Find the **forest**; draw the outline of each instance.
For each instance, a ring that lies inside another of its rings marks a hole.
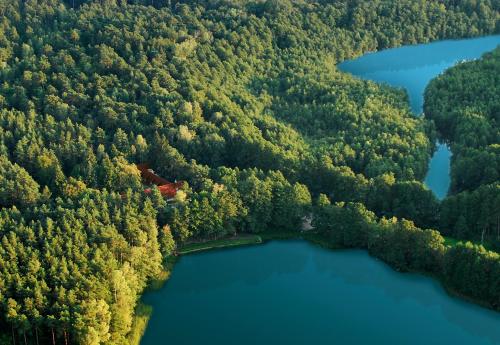
[[[451,288],[496,308],[500,307],[500,256],[470,242],[449,249],[438,231],[465,239],[478,240],[477,228],[455,233],[468,219],[453,219],[457,203],[481,213],[482,207],[473,201],[488,193],[498,198],[498,168],[477,186],[466,186],[458,158],[453,161],[453,196],[441,204],[422,183],[437,136],[448,139],[455,152],[460,146],[432,114],[438,102],[431,102],[433,86],[429,89],[425,119],[412,116],[405,91],[358,79],[338,71],[335,64],[369,51],[447,38],[471,37],[500,32],[500,6],[493,0],[388,1],[382,0],[277,0],[121,1],[0,0],[0,344],[129,344],[135,308],[147,284],[162,275],[163,263],[183,244],[246,232],[299,231],[305,218],[313,215],[317,230],[335,244],[365,248],[401,270],[424,270],[442,277]],[[498,114],[498,103],[462,111],[472,120],[456,127],[466,132],[477,117],[482,130],[490,132],[491,141],[464,147],[464,159],[482,160],[481,155],[498,155],[494,141],[499,129],[490,114]],[[145,162],[168,181],[186,181],[182,197],[167,201],[153,185],[148,195],[137,165]],[[479,72],[493,63],[487,58],[484,68],[479,61],[469,66]],[[476,276],[464,280],[463,271]],[[494,233],[489,225],[486,238]]]
[[[451,194],[441,205],[439,227],[442,233],[456,238],[473,240],[490,244],[493,248],[500,249],[500,84],[498,76],[500,75],[500,47],[494,51],[486,54],[478,60],[460,64],[448,70],[429,84],[425,96],[425,112],[427,117],[435,122],[439,137],[450,145],[453,155],[451,170]]]
[[[399,271],[408,272],[423,272],[439,278],[451,293],[467,297],[480,302],[484,305],[498,310],[500,306],[500,254],[487,250],[481,245],[470,242],[460,242],[453,246],[446,244],[446,240],[438,231],[430,229],[420,229],[411,221],[405,219],[389,218],[377,218],[375,214],[365,208],[363,204],[357,203],[341,203],[331,204],[326,195],[320,195],[315,211],[315,226],[330,246],[367,249],[371,255],[384,261]]]

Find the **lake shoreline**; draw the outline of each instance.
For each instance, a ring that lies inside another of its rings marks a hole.
[[[170,277],[176,263],[181,256],[193,254],[207,251],[220,250],[245,246],[263,244],[272,240],[277,240],[296,239],[300,238],[300,233],[296,234],[289,232],[275,232],[260,236],[253,234],[246,234],[233,237],[201,242],[191,243],[186,251],[186,247],[179,249],[178,254],[168,257],[164,265],[160,276],[149,283],[138,302],[134,314],[134,318],[131,329],[128,336],[131,345],[140,345],[140,342],[147,328],[148,323],[153,311],[153,306],[147,304],[142,301],[142,296],[145,292],[159,290],[167,283]]]
[[[367,252],[372,258],[383,262],[393,270],[399,273],[412,273],[428,277],[437,281],[449,297],[458,299],[499,313],[499,307],[495,307],[484,301],[471,298],[462,294],[448,286],[443,279],[436,274],[423,271],[402,271],[395,268],[387,262],[372,255],[368,249],[364,248],[350,248],[331,244],[320,234],[310,231],[302,232],[275,232],[243,235],[239,235],[233,238],[227,238],[208,241],[191,243],[179,249],[178,253],[180,256],[207,251],[227,249],[266,243],[270,241],[280,240],[303,239],[311,243],[324,248],[332,250],[361,249]],[[141,334],[137,342],[132,345],[139,345],[143,334],[146,332],[148,322],[153,310],[150,306],[142,303],[142,296],[136,308],[138,311],[134,318],[134,329],[129,333]],[[151,283],[146,289],[150,291],[159,289],[168,281],[177,257],[164,270],[169,273],[164,277]],[[429,166],[437,150],[439,142],[435,142],[436,147],[428,163]],[[438,43],[443,41],[435,41],[429,43]],[[459,38],[453,39],[453,41],[462,40]],[[349,72],[340,69],[344,74]],[[427,170],[426,180],[430,169]],[[149,311],[146,316],[144,310]]]
[[[241,246],[245,245],[258,244],[262,242],[262,240],[260,236],[252,234],[239,234],[234,236],[212,240],[192,242],[181,247],[177,250],[177,255],[184,255],[197,252],[215,249],[221,249],[230,247]]]
[[[481,301],[465,297],[447,286],[445,282],[436,275],[418,271],[402,271],[396,269],[388,263],[372,255],[368,250],[361,248],[351,248],[339,246],[333,246],[322,236],[316,233],[310,232],[305,233],[301,232],[291,233],[293,232],[274,232],[263,237],[267,238],[258,244],[264,244],[275,241],[275,245],[292,240],[291,245],[300,245],[299,242],[308,243],[328,250],[324,252],[339,253],[345,253],[359,251],[367,254],[370,258],[383,263],[383,266],[390,268],[390,271],[396,273],[411,273],[407,276],[423,277],[429,279],[429,282],[433,282],[433,285],[440,290],[442,294],[454,300],[452,303],[456,303],[463,304],[462,301],[473,306],[479,306],[485,309],[497,313],[498,311]],[[206,250],[214,253],[225,248],[216,248],[213,250]],[[235,251],[229,251],[230,255],[240,255]],[[198,256],[186,255],[191,258]],[[238,248],[238,246],[230,246],[231,248]],[[299,239],[306,241],[292,241]],[[259,246],[250,246],[253,247],[261,247]],[[410,282],[409,284],[415,284]]]
[[[424,271],[414,270],[407,270],[405,271],[397,269],[389,263],[375,256],[366,248],[345,247],[338,245],[333,245],[320,234],[316,234],[316,238],[307,240],[311,243],[326,249],[333,250],[361,250],[365,251],[373,258],[384,263],[385,264],[396,272],[401,273],[408,273],[421,275],[432,279],[438,282],[443,289],[450,297],[458,299],[500,313],[500,306],[496,308],[487,302],[483,300],[471,298],[471,297],[463,294],[452,288],[437,274]]]
[[[446,284],[438,275],[423,271],[411,270],[406,271],[398,270],[387,262],[371,254],[370,251],[364,248],[352,248],[331,244],[325,237],[318,233],[313,231],[301,231],[297,232],[276,232],[262,233],[258,235],[241,236],[196,243],[200,246],[193,250],[184,251],[180,250],[178,256],[170,256],[164,266],[162,277],[151,282],[145,290],[150,291],[160,290],[168,282],[175,264],[181,256],[210,251],[216,251],[254,245],[259,245],[274,241],[302,240],[325,249],[333,251],[344,250],[361,250],[367,252],[371,258],[382,262],[387,266],[391,268],[394,272],[415,274],[429,278],[437,282],[450,298],[453,298],[491,310],[500,313],[500,309],[494,307],[488,303],[482,300],[475,299],[460,293]],[[129,336],[132,345],[138,345],[147,328],[148,322],[153,312],[153,306],[144,303],[139,300],[134,317],[133,326]],[[242,241],[242,237],[251,237],[254,242],[246,241]],[[257,236],[261,240],[255,240]]]
[[[145,292],[159,290],[166,284],[170,277],[176,262],[178,261],[178,257],[174,256],[170,256],[165,261],[158,277],[150,282],[142,293],[135,308],[131,329],[127,337],[131,345],[139,345],[146,330],[150,318],[153,312],[153,306],[143,303],[142,298]]]
[[[500,312],[500,308],[496,308],[483,300],[475,299],[463,294],[452,288],[438,275],[424,271],[413,270],[403,271],[397,269],[389,263],[375,256],[366,248],[354,248],[337,245],[330,243],[325,237],[318,233],[313,231],[283,232],[275,232],[263,233],[259,234],[262,240],[260,242],[248,243],[228,243],[227,245],[213,246],[208,246],[200,250],[187,252],[182,254],[183,255],[189,254],[201,251],[205,251],[217,249],[218,250],[226,248],[235,248],[249,245],[264,244],[270,241],[276,241],[300,239],[329,250],[361,250],[365,251],[373,258],[384,263],[396,272],[401,273],[410,273],[425,276],[437,281],[450,297],[459,299],[482,307],[496,312]],[[455,240],[452,244],[447,244],[448,248],[459,242]]]

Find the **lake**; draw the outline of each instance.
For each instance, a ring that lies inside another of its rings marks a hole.
[[[327,250],[304,241],[274,241],[261,245],[199,253],[181,257],[168,283],[160,290],[145,294],[143,301],[155,307],[141,345],[174,344],[178,345],[273,344],[458,344],[500,344],[500,314],[449,296],[436,280],[419,275],[398,273],[385,264],[369,256],[364,250]]]
[[[477,345],[500,344],[500,314],[449,296],[437,281],[420,275],[398,273],[361,250],[332,251],[326,250],[303,241],[280,241],[262,245],[206,252],[181,257],[164,289],[144,294],[143,302],[153,306],[153,312],[141,345],[173,344],[177,345],[274,344],[472,344]],[[364,78],[408,89],[411,107],[415,114],[422,113],[423,93],[429,81],[447,68],[463,60],[475,59],[500,44],[500,35],[469,40],[448,41],[398,48],[365,55],[355,60],[347,61],[339,65],[340,69]],[[425,183],[440,199],[445,196],[449,187],[450,151],[445,145],[440,145],[432,158]]]
[[[433,43],[401,47],[363,55],[362,57],[339,64],[339,69],[362,78],[384,83],[397,87],[405,88],[409,95],[411,108],[415,114],[421,114],[423,107],[423,93],[430,80],[458,62],[476,59],[485,53],[494,49],[500,44],[500,35],[472,39],[439,41]],[[450,165],[451,153],[447,145],[439,143],[436,152],[430,161],[428,174],[425,179],[425,183],[435,194],[440,199],[445,198],[450,184]]]

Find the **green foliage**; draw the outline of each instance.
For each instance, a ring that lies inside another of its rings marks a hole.
[[[500,254],[485,250],[484,247],[467,242],[468,243],[460,243],[447,251],[445,257],[445,268],[444,275],[447,283],[454,289],[467,296],[488,302],[491,306],[498,309],[500,306]]]
[[[163,257],[168,257],[173,254],[176,248],[176,244],[175,242],[169,226],[165,225],[166,226],[163,226],[159,232],[158,237],[159,244],[161,253],[162,253]]]
[[[30,176],[28,172],[17,164],[13,164],[4,156],[0,156],[0,206],[16,206],[24,207],[36,203],[41,197],[39,184]]]
[[[497,79],[500,74],[500,47],[491,53],[486,54],[479,60],[460,64],[448,70],[429,84],[425,96],[425,115],[434,120],[440,135],[450,144],[453,155],[451,170],[451,196],[444,200],[441,207],[440,224],[443,233],[458,238],[491,243],[493,247],[500,248],[500,116],[500,84]]]
[[[497,76],[500,72],[500,47],[494,51],[486,54],[479,60],[460,64],[448,70],[442,75],[431,82],[426,90],[425,101],[425,112],[427,117],[433,119],[440,134],[451,146],[454,156],[452,168],[452,181],[451,190],[455,193],[466,190],[470,191],[482,185],[497,182],[500,178],[499,114],[500,106],[500,87]]]
[[[135,312],[135,316],[131,332],[129,334],[127,337],[130,345],[140,345],[140,341],[145,331],[150,317],[152,313],[152,307],[141,303],[139,303],[136,308]]]
[[[202,242],[196,242],[188,244],[179,249],[179,254],[187,254],[195,252],[208,250],[212,249],[223,248],[261,243],[262,241],[261,237],[257,235],[243,235],[223,239],[213,240]]]
[[[297,233],[305,219],[311,219],[311,197],[323,193],[346,206],[329,206],[326,196],[320,198],[326,215],[313,220],[329,230],[329,237],[348,246],[384,247],[372,234],[374,227],[388,241],[399,243],[384,259],[406,269],[431,267],[440,248],[433,232],[420,232],[410,222],[380,223],[364,204],[381,216],[409,217],[426,226],[435,222],[435,199],[421,184],[432,149],[426,120],[412,117],[404,92],[358,79],[338,71],[334,64],[367,51],[443,38],[473,36],[498,31],[498,9],[490,0],[475,3],[451,1],[326,1],[161,0],[113,1],[25,1],[5,0],[0,7],[0,332],[31,341],[85,344],[126,344],[137,339],[132,313],[147,282],[161,277],[161,265],[179,244],[218,239],[240,232],[259,233],[276,230]],[[153,186],[145,186],[135,165],[146,161],[165,179],[186,181],[184,192],[168,203]],[[406,240],[423,242],[424,253],[413,253]],[[341,232],[334,231],[328,214],[334,216]],[[486,133],[490,129],[484,121],[474,128]]]
[[[489,242],[494,248],[500,248],[500,183],[484,185],[471,192],[465,191],[449,197],[444,200],[441,206],[440,217],[440,225],[443,234],[462,239],[473,239],[484,243]]]
[[[411,221],[385,218],[379,219],[371,212],[366,210],[361,204],[347,203],[330,204],[322,197],[315,208],[315,225],[321,239],[313,241],[335,247],[351,247],[368,249],[370,254],[385,261],[397,270],[429,273],[440,278],[451,291],[458,294],[481,302],[495,309],[500,309],[500,254],[485,250],[482,246],[474,245],[469,242],[465,244],[447,241],[436,230],[423,230],[415,226]]]
[[[148,200],[142,200],[138,194],[129,194],[130,201],[126,202],[118,195],[93,190],[82,194],[77,198],[64,200],[60,198],[39,208],[25,209],[22,218],[16,209],[2,209],[0,219],[2,243],[0,254],[2,285],[2,309],[19,331],[30,332],[33,337],[37,326],[37,336],[49,338],[50,329],[55,329],[58,336],[65,337],[69,334],[83,344],[94,344],[105,342],[120,342],[130,329],[133,311],[137,298],[149,280],[160,272],[162,258],[158,249],[156,219],[156,214]],[[25,324],[28,329],[18,328]],[[14,301],[23,301],[19,305]]]

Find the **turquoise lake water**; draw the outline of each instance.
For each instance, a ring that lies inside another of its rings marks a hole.
[[[175,267],[171,278],[163,289],[145,294],[143,301],[155,308],[141,345],[159,345],[164,344],[187,345],[313,344],[376,344],[475,345],[500,344],[500,314],[449,296],[435,280],[420,275],[399,273],[368,255],[365,251],[349,250],[327,250],[302,241],[277,241],[261,245],[214,251],[182,256]]]
[[[411,108],[415,114],[421,114],[423,107],[423,93],[430,80],[434,78],[448,68],[461,61],[477,59],[486,52],[491,51],[500,45],[500,35],[464,40],[450,40],[391,49],[373,53],[368,53],[357,59],[346,61],[338,65],[339,69],[362,78],[384,83],[394,86],[405,88],[409,95]],[[437,150],[430,162],[428,173],[424,183],[441,199],[445,197],[448,191],[450,183],[450,166],[451,152],[445,144],[438,144]]]
[[[182,256],[164,288],[144,295],[143,302],[153,306],[153,312],[141,345],[172,344],[176,345],[325,344],[335,344],[482,345],[500,344],[500,314],[447,295],[437,281],[420,275],[398,273],[361,250],[335,251],[326,250],[303,241],[279,241],[262,245],[222,250]],[[419,115],[422,111],[422,94],[429,81],[444,70],[459,61],[475,59],[500,44],[500,35],[470,40],[448,41],[393,49],[371,54],[341,64],[340,68],[360,77],[407,88],[413,111]],[[446,146],[440,145],[431,161],[426,183],[441,199],[446,195],[449,184],[450,153]]]

